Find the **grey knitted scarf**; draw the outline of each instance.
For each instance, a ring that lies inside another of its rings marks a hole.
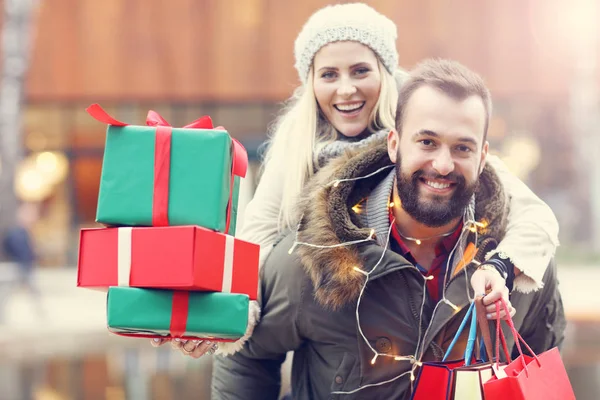
[[[339,139],[325,145],[319,150],[315,159],[315,167],[317,170],[326,165],[328,161],[342,154],[347,150],[364,147],[387,136],[390,130],[381,130],[377,132],[359,140],[354,140],[347,138]]]

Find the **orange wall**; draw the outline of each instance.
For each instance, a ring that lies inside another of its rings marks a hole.
[[[287,98],[298,81],[293,66],[293,41],[307,17],[315,10],[332,1],[318,0],[287,1],[283,0],[54,0],[40,2],[32,62],[27,83],[28,100],[131,100],[192,101],[210,100],[225,101],[278,101]],[[495,97],[522,95],[542,99],[563,97],[568,93],[569,77],[572,71],[571,50],[575,35],[566,14],[578,0],[565,3],[560,0],[514,0],[492,1],[470,0],[374,0],[366,1],[395,21],[399,29],[398,47],[402,66],[409,67],[427,56],[442,56],[457,59],[478,71],[485,77]]]

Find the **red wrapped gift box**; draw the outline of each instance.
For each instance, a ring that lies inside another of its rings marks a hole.
[[[175,227],[146,227],[134,228],[128,227],[88,229],[81,230],[78,269],[78,286],[87,287],[131,286],[132,287],[206,291],[247,294],[251,300],[257,299],[258,281],[259,246],[227,235],[195,226],[177,226]]]

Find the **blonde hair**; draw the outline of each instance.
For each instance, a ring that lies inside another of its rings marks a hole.
[[[298,222],[300,217],[295,206],[305,184],[315,173],[314,159],[319,149],[326,144],[337,140],[339,134],[331,124],[322,116],[314,94],[313,83],[313,71],[311,66],[306,84],[297,88],[273,125],[263,165],[274,162],[284,170],[283,189],[278,221],[278,228],[279,232],[289,229],[294,229]],[[384,129],[393,129],[395,124],[395,117],[398,95],[398,76],[392,76],[378,59],[378,67],[381,79],[379,97],[370,116],[368,128],[372,133]]]

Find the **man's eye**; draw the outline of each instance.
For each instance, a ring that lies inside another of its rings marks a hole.
[[[434,144],[434,142],[432,140],[428,139],[424,139],[419,142],[425,146],[433,146]]]
[[[457,149],[458,151],[467,153],[473,151],[468,146],[464,146],[465,145],[461,146],[458,146]]]

